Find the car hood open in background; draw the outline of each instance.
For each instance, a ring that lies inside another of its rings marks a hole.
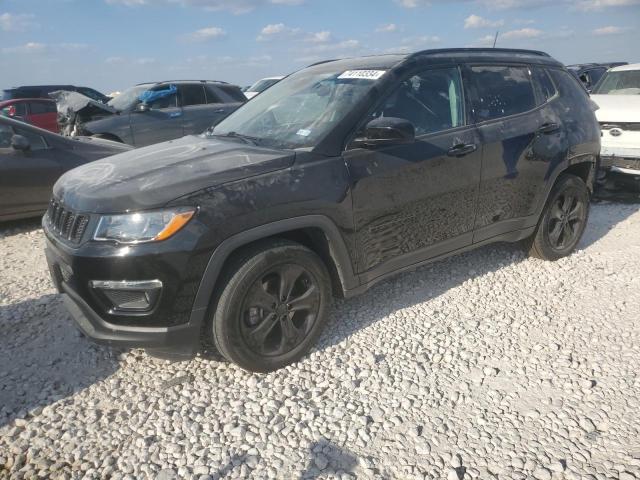
[[[631,123],[640,122],[640,95],[623,95],[608,94],[604,95],[592,95],[591,98],[600,108],[596,111],[596,115],[599,122],[610,122]]]
[[[217,186],[229,182],[286,168],[292,165],[295,158],[295,151],[276,150],[248,145],[239,140],[229,140],[218,137],[188,136],[178,140],[166,142],[127,152],[74,169],[62,176],[53,188],[54,197],[73,210],[91,213],[113,213],[161,207],[169,201],[204,188]]]
[[[56,101],[58,116],[58,122],[61,134],[68,136],[78,134],[75,131],[77,124],[120,113],[116,109],[107,104],[99,102],[77,92],[71,91],[56,91],[48,95]]]

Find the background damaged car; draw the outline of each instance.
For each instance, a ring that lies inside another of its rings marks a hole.
[[[67,171],[84,164],[130,150],[129,146],[101,139],[81,137],[72,138],[64,137],[46,130],[0,115],[0,221],[39,216],[47,209],[53,186],[60,176]],[[69,222],[74,219],[65,219]]]
[[[57,101],[61,133],[72,136],[77,135],[94,136],[129,144],[138,147],[178,138],[186,135],[200,133],[215,125],[245,102],[246,98],[238,87],[224,82],[212,81],[173,81],[167,82],[141,84],[130,88],[105,104],[95,101],[76,92],[61,91],[51,94]]]

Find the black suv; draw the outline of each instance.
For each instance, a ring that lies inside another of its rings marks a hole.
[[[251,371],[268,372],[298,360],[310,349],[326,320],[331,295],[350,297],[391,275],[449,255],[497,241],[525,241],[532,256],[552,260],[571,254],[585,229],[601,135],[587,93],[559,62],[540,52],[496,49],[450,49],[425,51],[408,55],[384,55],[324,62],[292,74],[231,114],[212,131],[114,156],[70,171],[56,184],[51,205],[43,223],[47,239],[46,252],[54,280],[79,328],[96,341],[148,349],[153,355],[193,356],[203,341],[212,341],[226,358]]]

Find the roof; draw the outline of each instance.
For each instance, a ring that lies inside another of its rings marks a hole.
[[[55,103],[55,100],[51,99],[43,98],[21,98],[17,99],[12,99],[0,101],[0,107],[7,105],[18,103],[29,102],[40,102]]]
[[[463,61],[470,60],[495,61],[499,62],[510,61],[523,61],[541,64],[561,66],[561,64],[544,52],[532,50],[493,48],[452,48],[448,49],[437,49],[425,50],[412,53],[396,53],[358,57],[314,63],[312,66],[340,62],[345,68],[364,69],[382,68],[387,69],[392,68],[401,63],[412,60],[420,59],[437,61],[442,59]]]
[[[612,68],[610,71],[618,72],[619,71],[627,71],[640,70],[640,63],[638,63],[634,64],[624,65]]]
[[[152,85],[166,83],[173,83],[177,84],[186,83],[211,83],[216,84],[231,85],[227,82],[215,80],[186,80],[167,80],[152,82],[143,82],[136,85]]]

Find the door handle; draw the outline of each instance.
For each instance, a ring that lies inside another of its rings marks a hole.
[[[454,146],[448,150],[447,155],[451,157],[462,157],[474,152],[478,149],[476,144],[460,144]]]
[[[537,131],[540,134],[546,134],[555,132],[559,130],[560,128],[559,124],[555,123],[546,123],[541,126]]]
[[[221,108],[220,109],[214,110],[213,113],[225,113],[226,111],[225,109]]]

